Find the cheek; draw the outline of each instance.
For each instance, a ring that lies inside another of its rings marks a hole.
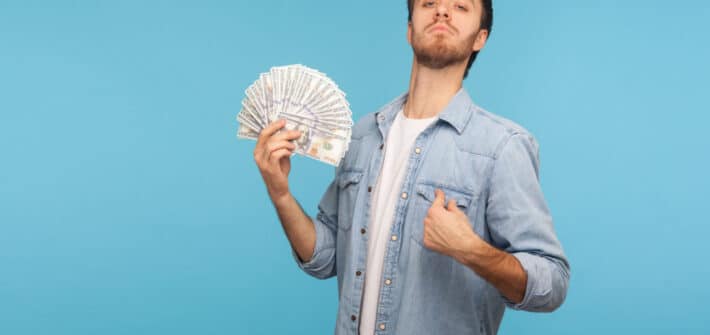
[[[476,33],[479,29],[480,24],[480,20],[471,15],[463,15],[465,16],[460,16],[456,18],[452,24],[455,24],[461,35],[468,36],[466,35],[470,36]]]

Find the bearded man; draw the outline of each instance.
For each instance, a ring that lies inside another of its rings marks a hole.
[[[407,39],[414,52],[409,90],[380,109],[361,118],[353,128],[351,143],[320,203],[315,220],[308,217],[289,190],[290,156],[295,147],[290,141],[301,136],[298,131],[276,132],[285,126],[283,120],[274,122],[262,132],[254,150],[254,157],[288,239],[297,265],[308,274],[321,279],[337,276],[339,300],[335,334],[496,334],[506,308],[538,312],[552,312],[564,302],[569,282],[570,267],[553,227],[552,219],[539,184],[539,147],[534,137],[520,125],[489,112],[476,105],[462,86],[470,68],[491,33],[493,12],[491,0],[408,0]]]

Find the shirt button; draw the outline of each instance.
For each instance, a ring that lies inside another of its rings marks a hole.
[[[385,324],[383,323],[379,325],[379,329],[381,330],[385,330]]]
[[[386,285],[390,285],[391,284],[391,280],[390,279],[386,279],[385,282]]]
[[[356,271],[356,276],[360,276],[361,275],[361,271]]]
[[[351,320],[354,321],[358,318],[354,315],[351,315]]]
[[[417,147],[415,150],[416,155],[417,154],[420,154],[421,152],[421,148]]]
[[[392,241],[396,241],[397,239],[397,235],[392,235],[391,238]]]
[[[368,192],[371,192],[372,191],[372,187],[370,186],[368,186]]]
[[[381,144],[379,148],[381,151],[383,149],[384,145],[385,144]]]
[[[407,199],[407,195],[408,196],[406,192],[403,192],[401,196],[402,199]]]
[[[366,233],[366,229],[362,228],[360,232],[362,233],[360,234],[365,234]]]

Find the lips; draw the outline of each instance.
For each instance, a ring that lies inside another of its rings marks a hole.
[[[451,33],[451,30],[447,27],[444,25],[439,24],[437,25],[436,25],[430,29],[430,32],[447,32]]]

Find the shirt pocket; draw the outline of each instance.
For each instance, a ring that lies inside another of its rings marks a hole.
[[[448,204],[449,200],[454,199],[459,209],[466,213],[472,204],[473,196],[470,192],[457,189],[453,187],[431,183],[420,183],[415,185],[416,198],[414,199],[413,218],[406,221],[410,226],[410,237],[419,244],[423,246],[424,225],[423,221],[436,196],[434,190],[439,189],[445,193],[445,204]]]
[[[364,172],[352,170],[343,172],[338,177],[339,195],[338,204],[338,228],[344,230],[350,230],[352,223],[352,221],[361,180]]]

